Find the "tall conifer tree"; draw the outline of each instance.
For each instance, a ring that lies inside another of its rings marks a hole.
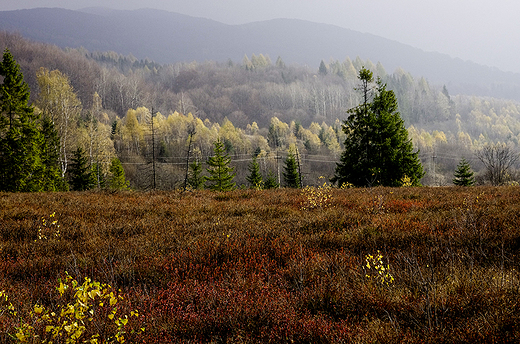
[[[403,122],[397,109],[397,100],[393,91],[387,90],[385,85],[378,78],[375,87],[372,72],[362,67],[358,77],[361,82],[361,87],[357,89],[362,92],[363,102],[359,106],[348,110],[349,116],[342,127],[346,135],[345,149],[337,166],[332,182],[340,184],[350,183],[356,186],[401,186],[404,177],[408,177],[413,185],[420,185],[420,180],[424,174],[417,152],[413,152],[413,146]]]
[[[264,187],[264,189],[274,189],[279,188],[279,184],[275,175],[272,170],[269,170],[269,171],[265,180]]]
[[[475,185],[474,174],[469,163],[463,158],[462,158],[458,165],[454,175],[453,183],[458,186],[471,186]]]
[[[189,166],[188,184],[191,188],[196,190],[200,190],[204,188],[204,184],[206,180],[206,176],[202,175],[202,171],[203,171],[201,162],[197,160],[194,160]]]
[[[44,168],[41,159],[41,150],[44,143],[44,138],[38,126],[39,116],[34,113],[33,107],[28,104],[30,93],[29,87],[25,81],[19,66],[8,49],[3,52],[3,59],[0,65],[0,74],[3,78],[3,82],[0,86],[0,190],[5,191],[18,192],[43,191],[45,188],[43,180]]]
[[[125,177],[125,172],[122,165],[121,161],[116,157],[112,159],[109,171],[110,171],[111,175],[109,179],[109,188],[116,190],[125,190],[129,188],[129,183]]]
[[[284,171],[283,173],[284,181],[286,186],[292,188],[300,188],[300,180],[298,170],[298,165],[296,161],[295,155],[290,151],[285,161]]]
[[[92,188],[96,185],[95,176],[93,175],[91,167],[88,162],[88,158],[82,148],[78,147],[74,152],[71,160],[70,167],[67,172],[70,177],[70,184],[73,190],[78,191],[83,191],[88,190]]]
[[[328,71],[327,67],[324,61],[322,60],[321,59],[320,65],[318,71],[320,75],[327,75]]]
[[[207,170],[210,176],[206,178],[209,183],[208,187],[212,190],[219,191],[229,191],[234,189],[236,184],[232,181],[236,174],[237,173],[233,173],[235,167],[230,167],[229,164],[231,160],[225,150],[224,144],[219,138],[214,143],[214,156],[210,157],[207,162],[209,166]]]
[[[257,157],[255,156],[254,156],[248,167],[249,173],[249,174],[246,178],[246,180],[250,183],[250,187],[254,189],[261,189],[262,187],[263,182],[262,180],[262,176],[260,172],[260,167],[257,161]]]

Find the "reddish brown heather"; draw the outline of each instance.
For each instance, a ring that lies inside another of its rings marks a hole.
[[[172,342],[285,343],[431,343],[520,343],[520,275],[518,270],[520,241],[520,187],[453,188],[389,188],[330,190],[330,205],[304,210],[305,196],[300,190],[212,192],[161,192],[0,194],[0,290],[6,291],[22,319],[13,319],[0,312],[0,342],[7,342],[21,321],[31,322],[29,312],[36,303],[51,309],[60,301],[56,291],[57,281],[68,273],[79,281],[86,277],[111,285],[123,295],[122,315],[138,308],[140,319],[131,319],[129,326],[146,330],[138,335],[127,333],[127,342],[158,343]],[[367,266],[367,255],[378,255],[382,255],[382,267],[393,280],[381,284],[376,268]],[[60,236],[52,236],[53,227],[41,225],[55,211]],[[49,234],[47,239],[38,239],[39,228]]]

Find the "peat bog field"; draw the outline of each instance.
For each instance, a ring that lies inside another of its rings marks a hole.
[[[0,342],[94,343],[115,342],[141,343],[520,343],[520,187],[478,187],[337,189],[321,188],[266,190],[240,190],[224,193],[206,191],[182,192],[107,192],[14,194],[0,193]]]

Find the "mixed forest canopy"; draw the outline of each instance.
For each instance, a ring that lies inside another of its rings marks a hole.
[[[191,150],[191,161],[205,162],[213,153],[213,143],[220,138],[235,170],[237,186],[247,184],[248,166],[254,154],[265,180],[270,172],[280,178],[289,151],[299,151],[303,185],[314,185],[320,175],[331,178],[344,146],[345,136],[341,126],[348,116],[347,111],[361,103],[361,95],[355,91],[358,73],[363,67],[372,71],[395,95],[401,117],[424,168],[423,185],[451,185],[459,160],[465,158],[475,172],[477,182],[485,182],[484,166],[475,154],[485,146],[499,143],[517,150],[520,137],[520,103],[510,100],[450,94],[447,86],[431,84],[421,76],[413,76],[401,69],[387,72],[382,64],[357,57],[325,61],[319,65],[308,67],[285,63],[282,57],[270,57],[257,52],[247,55],[240,61],[189,63],[166,65],[109,52],[90,52],[83,49],[62,50],[54,46],[30,42],[17,34],[0,33],[0,49],[8,48],[20,66],[30,90],[29,104],[34,105],[34,112],[42,117],[52,118],[60,143],[59,157],[60,169],[64,174],[73,154],[79,147],[87,159],[97,185],[111,178],[110,166],[116,157],[122,164],[131,187],[143,189],[150,187],[153,170],[157,176],[157,187],[166,189],[180,187],[184,181],[190,128],[195,128]],[[68,105],[65,111],[58,111],[60,102]],[[517,179],[512,169],[507,176],[511,180]]]

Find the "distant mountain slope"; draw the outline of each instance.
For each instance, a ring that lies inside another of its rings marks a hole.
[[[348,55],[353,59],[359,55],[363,60],[370,59],[375,63],[380,61],[389,73],[400,67],[417,76],[422,76],[435,83],[446,84],[451,92],[508,98],[520,100],[520,74],[503,72],[496,69],[452,58],[443,54],[423,51],[401,43],[376,36],[325,24],[319,24],[300,20],[280,19],[233,26],[202,18],[197,18],[170,12],[147,9],[131,11],[123,11],[92,8],[81,11],[74,11],[55,8],[41,8],[37,9],[0,12],[0,30],[15,31],[32,40],[55,44],[61,47],[84,47],[91,51],[114,51],[124,55],[131,54],[141,59],[147,57],[160,63],[168,63],[211,60],[220,61],[241,61],[245,54],[267,54],[274,60],[280,55],[286,63],[298,63],[318,67],[322,59],[328,62],[330,58],[343,61]]]

